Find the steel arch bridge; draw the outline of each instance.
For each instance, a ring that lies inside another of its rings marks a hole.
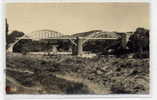
[[[124,47],[125,49],[126,43],[126,34],[121,34],[121,36],[119,37],[102,37],[102,33],[101,35],[100,32],[97,32],[94,34],[89,35],[85,37],[73,37],[65,36],[62,34],[58,32],[50,30],[41,30],[37,31],[34,31],[28,34],[26,35],[28,36],[25,35],[22,37],[18,39],[17,40],[16,42],[12,44],[12,46],[7,50],[12,52],[13,50],[14,45],[20,40],[23,39],[27,39],[38,40],[36,41],[41,40],[58,40],[56,41],[61,40],[61,41],[65,40],[69,40],[74,46],[73,49],[72,53],[73,51],[73,54],[77,55],[81,55],[83,51],[83,44],[89,40],[105,40],[103,41],[110,40],[120,40],[122,45],[122,47]]]
[[[30,39],[35,40],[49,39],[52,38],[58,38],[64,35],[62,33],[51,30],[45,29],[46,30],[41,30],[30,32],[32,33],[27,34]]]
[[[10,46],[7,50],[7,52],[13,52],[13,48],[16,44],[16,42],[17,44],[20,40],[25,39],[40,40],[45,39],[58,38],[62,36],[63,35],[59,32],[54,31],[50,30],[46,29],[48,30],[44,29],[46,30],[42,30],[34,31],[32,32],[27,34],[26,36],[26,34],[21,37],[17,38],[16,39],[14,43],[10,44]]]

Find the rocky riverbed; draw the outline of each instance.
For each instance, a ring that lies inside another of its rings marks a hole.
[[[8,89],[6,93],[27,94],[149,94],[149,58],[145,59],[121,58],[117,58],[113,56],[108,56],[89,58],[85,58],[73,56],[65,55],[50,56],[36,55],[9,54],[7,54],[6,80],[6,84],[7,88],[17,88],[12,91]]]

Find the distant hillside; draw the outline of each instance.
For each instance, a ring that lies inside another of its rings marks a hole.
[[[105,38],[118,38],[121,36],[115,32],[111,32],[100,30],[93,30],[91,31],[85,32],[77,33],[71,36],[74,37],[89,37],[93,38],[91,37],[96,38],[100,38],[98,37]]]

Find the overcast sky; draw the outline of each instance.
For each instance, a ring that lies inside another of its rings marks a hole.
[[[11,3],[6,5],[6,15],[8,22],[10,31],[11,30],[17,30],[22,31],[26,33],[29,33],[33,31],[45,29],[49,29],[60,32],[64,34],[70,34],[87,31],[94,30],[116,31],[122,32],[129,31],[133,31],[138,27],[150,28],[149,27],[149,4],[145,3],[15,3]]]

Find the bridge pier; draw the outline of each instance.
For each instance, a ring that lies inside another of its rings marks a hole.
[[[127,36],[124,32],[124,34],[121,34],[121,44],[122,48],[126,48],[127,44]]]
[[[7,52],[11,52],[12,54],[13,50],[13,45],[11,48],[10,46],[7,50]]]
[[[51,45],[51,49],[49,48],[50,49],[46,49],[48,50],[47,53],[49,55],[58,53],[57,52],[57,45]]]
[[[72,54],[75,55],[79,56],[83,54],[83,39],[81,37],[77,37],[76,42],[77,46],[73,46]]]
[[[57,52],[57,45],[52,45],[52,52],[55,53]]]
[[[78,37],[77,40],[77,55],[82,55],[83,53],[83,39],[80,37]]]

